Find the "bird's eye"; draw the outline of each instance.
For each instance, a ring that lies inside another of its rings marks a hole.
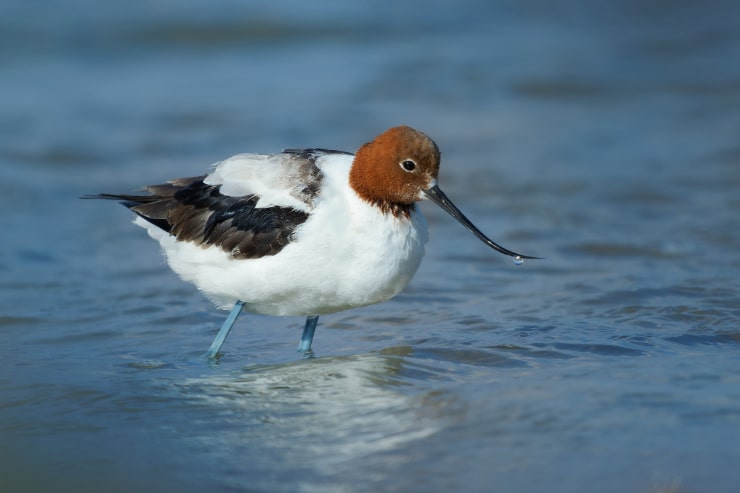
[[[416,166],[416,164],[413,160],[409,159],[405,159],[407,160],[403,160],[400,164],[402,168],[406,171],[410,172],[415,170]]]

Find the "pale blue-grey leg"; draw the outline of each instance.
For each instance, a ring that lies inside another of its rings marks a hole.
[[[307,317],[306,322],[297,351],[300,352],[306,352],[310,350],[312,343],[319,316],[318,315],[315,315]]]
[[[244,305],[244,301],[237,300],[227,318],[224,322],[217,335],[211,345],[207,353],[208,358],[215,358],[237,319]]]

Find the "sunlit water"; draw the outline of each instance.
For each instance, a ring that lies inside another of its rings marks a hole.
[[[69,0],[41,9],[33,2],[9,2],[0,7],[0,225],[0,491],[350,492],[543,492],[736,492],[740,481],[740,143],[740,31],[735,3],[637,2],[455,2],[315,5],[309,2],[179,4],[165,1],[117,5]],[[167,269],[157,247],[118,204],[77,200],[85,193],[129,191],[150,183],[202,173],[208,165],[238,152],[314,146],[350,150],[397,123],[413,125],[432,136],[444,152],[440,185],[474,223],[503,246],[544,260],[513,261],[488,249],[433,204],[422,204],[432,235],[422,267],[407,290],[389,303],[321,317],[311,359],[295,353],[303,320],[242,315],[216,363],[203,357],[226,312],[219,312]]]

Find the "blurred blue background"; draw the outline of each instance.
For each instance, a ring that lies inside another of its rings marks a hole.
[[[740,7],[731,1],[547,1],[177,2],[5,1],[0,9],[0,491],[432,492],[465,491],[735,492],[740,481],[740,194]],[[273,152],[288,147],[323,147],[353,150],[389,126],[411,124],[434,138],[443,152],[441,186],[483,231],[508,248],[547,258],[518,266],[482,245],[442,212],[422,203],[432,233],[425,260],[409,288],[389,303],[322,317],[311,359],[294,353],[303,320],[242,315],[217,365],[202,357],[224,315],[168,270],[158,249],[120,205],[77,200],[87,193],[124,192],[174,177],[200,175],[211,164],[238,152]]]

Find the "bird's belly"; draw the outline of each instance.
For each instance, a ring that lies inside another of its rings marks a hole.
[[[318,315],[381,302],[392,298],[407,285],[417,270],[424,252],[423,246],[426,239],[426,225],[419,213],[417,218],[399,220],[394,226],[349,228],[338,234],[326,235],[315,232],[310,223],[296,240],[275,255],[252,259],[234,259],[229,254],[214,246],[203,247],[192,243],[176,241],[171,235],[159,235],[158,239],[173,270],[185,280],[193,283],[220,308],[228,309],[238,300],[245,301],[245,311],[270,315]]]

